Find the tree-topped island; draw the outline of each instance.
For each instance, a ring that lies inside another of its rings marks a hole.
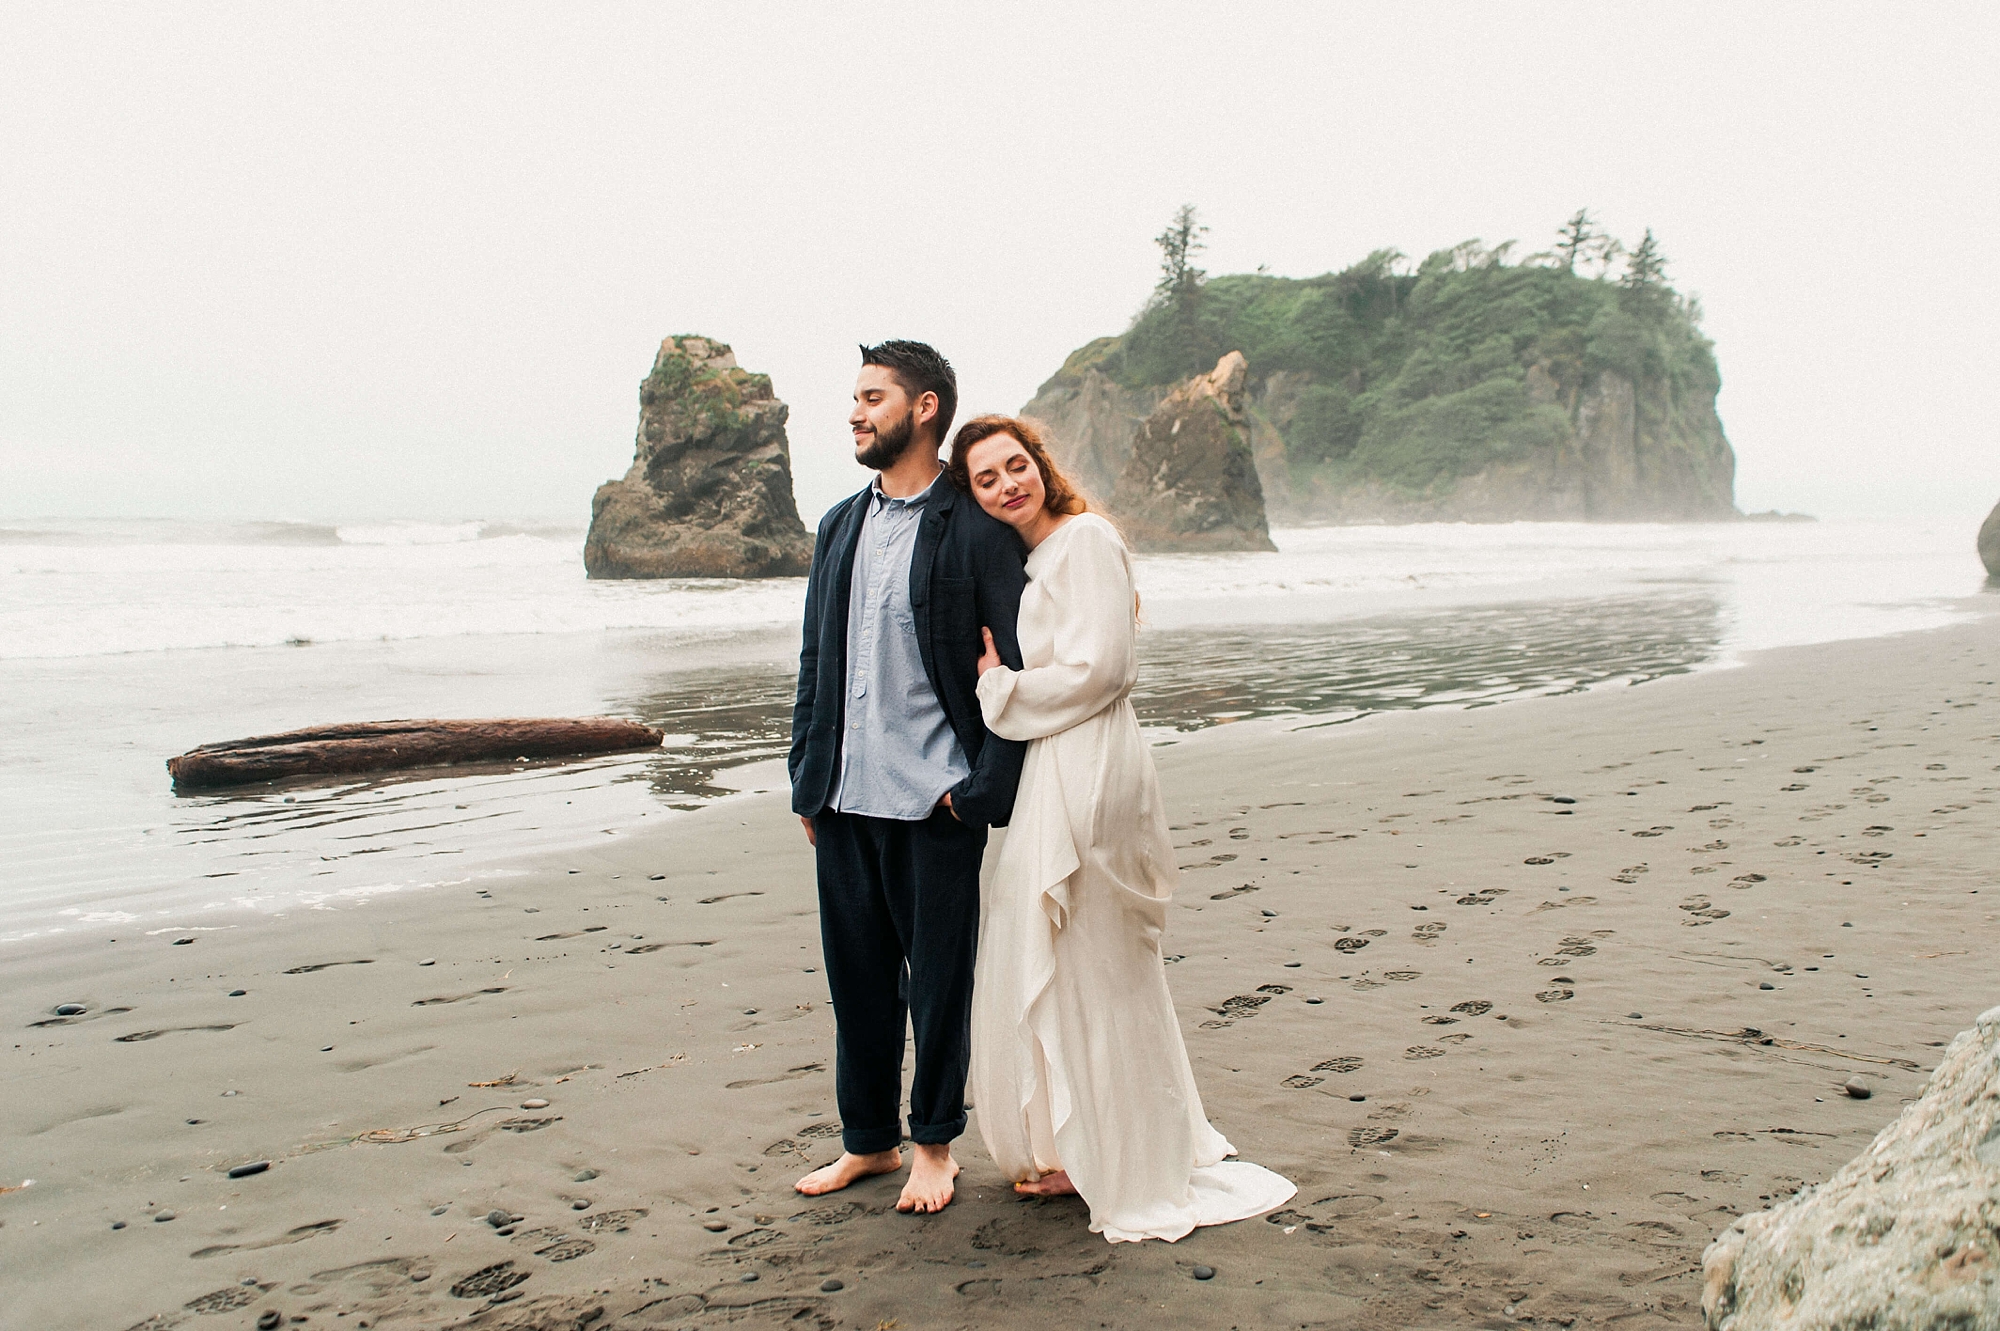
[[[1652,231],[1628,251],[1581,209],[1561,228],[1554,249],[1511,262],[1512,242],[1489,248],[1476,240],[1433,253],[1413,268],[1396,249],[1379,250],[1344,270],[1302,280],[1251,273],[1209,277],[1193,264],[1206,229],[1186,206],[1160,237],[1163,279],[1128,331],[1078,348],[1022,412],[1045,421],[1087,487],[1108,496],[1131,453],[1134,430],[1173,389],[1235,350],[1246,358],[1250,430],[1266,504],[1279,522],[1582,520],[1708,520],[1733,518],[1734,457],[1714,408],[1720,377],[1697,301],[1675,292]]]

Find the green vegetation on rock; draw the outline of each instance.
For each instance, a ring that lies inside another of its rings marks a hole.
[[[1469,516],[1732,517],[1733,458],[1713,408],[1720,380],[1711,342],[1699,331],[1700,307],[1668,287],[1658,246],[1649,232],[1617,281],[1610,275],[1620,247],[1591,231],[1587,212],[1565,227],[1557,253],[1509,263],[1510,244],[1489,249],[1474,241],[1432,254],[1412,271],[1398,251],[1383,249],[1341,271],[1302,280],[1250,273],[1163,283],[1124,335],[1099,339],[1074,352],[1027,409],[1058,418],[1092,373],[1142,405],[1236,350],[1249,361],[1252,410],[1281,444],[1259,459],[1277,507],[1294,517],[1465,516],[1461,483],[1480,477],[1522,498],[1495,502],[1533,510],[1539,489],[1573,494],[1541,512],[1476,511]],[[1608,403],[1630,415],[1627,440],[1592,439]],[[1184,253],[1168,253],[1168,265],[1188,271]],[[1597,276],[1577,272],[1579,258],[1595,262]],[[1193,219],[1175,219],[1184,240]]]

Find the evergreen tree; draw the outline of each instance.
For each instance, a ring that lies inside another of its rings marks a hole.
[[[1156,295],[1165,301],[1182,306],[1199,288],[1206,277],[1206,271],[1194,266],[1193,257],[1206,246],[1202,238],[1209,229],[1198,222],[1196,210],[1192,204],[1184,204],[1176,212],[1168,228],[1154,240],[1162,252],[1162,276],[1156,287]]]
[[[1631,291],[1649,291],[1665,286],[1665,259],[1649,227],[1637,248],[1631,252],[1620,285]]]
[[[1566,270],[1574,272],[1579,259],[1590,255],[1605,238],[1597,229],[1594,221],[1586,208],[1580,208],[1559,230],[1555,253]]]

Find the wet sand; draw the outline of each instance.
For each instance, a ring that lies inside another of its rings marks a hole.
[[[1210,1115],[1245,1155],[1296,1179],[1300,1197],[1283,1213],[1161,1244],[1111,1246],[1087,1232],[1080,1203],[1015,1199],[969,1133],[959,1202],[935,1218],[896,1215],[893,1177],[807,1202],[789,1181],[837,1150],[831,1047],[807,847],[781,796],[752,795],[483,884],[227,927],[81,934],[0,959],[0,1008],[14,1029],[0,1062],[0,1327],[250,1327],[274,1312],[287,1326],[692,1327],[1242,1326],[1697,1325],[1700,1248],[1735,1215],[1834,1171],[1913,1097],[1940,1046],[1996,1000],[1990,955],[2000,936],[2000,617],[1957,628],[1758,656],[1747,667],[1468,711],[1426,710],[1308,729],[1247,720],[1157,748],[1185,873],[1169,936],[1170,976]],[[1838,1089],[1857,1073],[1874,1089],[1866,1101]]]

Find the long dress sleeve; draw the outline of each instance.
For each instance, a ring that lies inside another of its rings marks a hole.
[[[1136,677],[1134,593],[1129,557],[1112,527],[1100,520],[1074,519],[1059,560],[1042,575],[1056,616],[1053,662],[1017,671],[1002,667],[989,670],[978,681],[977,692],[986,724],[993,734],[1012,740],[1033,740],[1062,732],[1097,714],[1129,691]]]

